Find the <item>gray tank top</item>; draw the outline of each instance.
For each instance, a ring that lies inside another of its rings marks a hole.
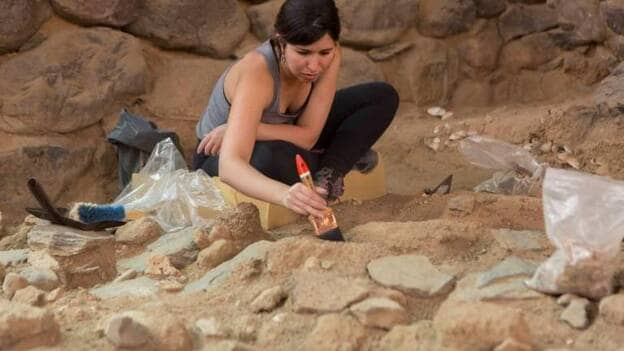
[[[306,106],[310,95],[309,94],[304,104],[296,113],[279,113],[279,107],[280,85],[279,64],[270,42],[268,40],[255,50],[263,55],[267,62],[268,68],[273,78],[273,98],[270,106],[263,111],[261,119],[262,123],[275,124],[294,124]],[[228,118],[231,106],[225,95],[224,86],[225,76],[229,71],[229,67],[220,77],[216,83],[211,94],[208,104],[199,121],[196,127],[196,134],[198,139],[202,139],[203,136],[218,126],[226,123]]]

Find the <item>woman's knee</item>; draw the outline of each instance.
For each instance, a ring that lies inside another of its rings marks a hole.
[[[390,84],[386,82],[375,82],[375,101],[377,101],[389,110],[394,114],[398,108],[399,103],[400,99],[397,90]]]

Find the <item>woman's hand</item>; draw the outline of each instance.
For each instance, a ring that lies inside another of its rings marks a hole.
[[[282,205],[302,215],[312,215],[320,218],[324,216],[327,205],[326,200],[321,196],[326,192],[324,189],[317,187],[315,192],[300,182],[291,186],[287,191],[282,198]]]
[[[196,150],[198,154],[204,154],[208,156],[215,156],[219,154],[221,147],[224,135],[226,130],[227,124],[222,124],[211,131],[205,135],[199,144]]]

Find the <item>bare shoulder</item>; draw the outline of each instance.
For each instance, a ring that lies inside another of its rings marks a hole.
[[[235,99],[235,92],[242,86],[254,89],[259,92],[271,92],[269,97],[267,93],[267,99],[272,98],[273,84],[273,79],[270,72],[265,58],[259,53],[254,50],[248,53],[236,63],[232,67],[226,78],[225,86],[226,94],[233,99]]]

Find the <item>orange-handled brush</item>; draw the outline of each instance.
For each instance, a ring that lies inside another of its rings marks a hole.
[[[310,215],[308,218],[314,228],[316,235],[321,239],[335,241],[344,241],[344,239],[338,225],[332,209],[328,207],[324,216],[320,218]],[[303,158],[297,153],[296,160],[297,172],[303,184],[311,190],[315,191],[315,187],[313,181],[309,168]]]

